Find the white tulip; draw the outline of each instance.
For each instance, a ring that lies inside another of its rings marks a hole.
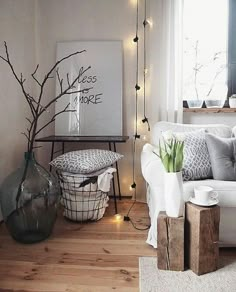
[[[167,142],[171,140],[172,138],[173,140],[173,132],[171,130],[167,130],[169,131],[162,132],[162,136],[165,142],[166,141]]]
[[[176,133],[175,136],[176,140],[180,142],[184,142],[185,138],[185,134],[183,133]]]

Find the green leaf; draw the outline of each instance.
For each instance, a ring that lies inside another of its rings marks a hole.
[[[162,161],[164,167],[167,172],[169,172],[169,155],[166,153],[163,158]]]
[[[177,172],[181,170],[182,169],[183,161],[183,142],[179,142],[177,145],[176,152],[176,170]]]
[[[169,172],[174,172],[174,161],[172,156],[169,156]]]
[[[159,156],[162,162],[164,167],[167,172],[177,172],[181,170],[182,169],[183,161],[183,156],[184,142],[179,141],[174,138],[173,139],[168,141],[168,142],[164,140],[162,146],[159,139]]]
[[[161,161],[163,159],[162,156],[162,149],[161,144],[159,139],[159,154]]]

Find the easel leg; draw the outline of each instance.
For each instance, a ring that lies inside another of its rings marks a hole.
[[[115,210],[115,214],[119,213],[118,212],[117,207],[116,195],[115,188],[114,175],[112,179],[113,189],[113,194],[114,200]],[[111,148],[111,142],[109,142],[109,150],[112,151]]]

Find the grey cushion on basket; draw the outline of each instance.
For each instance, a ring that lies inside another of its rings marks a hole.
[[[106,167],[110,166],[123,157],[121,154],[114,152],[106,150],[96,149],[89,149],[85,150],[82,150],[69,152],[57,157],[49,163],[57,169],[63,171],[74,173],[88,174],[92,172],[97,171]]]
[[[184,144],[184,150],[183,173],[183,178],[185,181],[203,179],[210,178],[212,177],[211,164],[210,158],[206,142],[205,135],[205,129],[200,129],[200,130],[188,132],[184,133],[185,137]]]
[[[206,134],[206,140],[210,156],[212,168],[213,176],[214,179],[219,180],[232,181],[236,181],[236,162],[235,164],[236,156],[236,138],[221,138],[212,134]]]

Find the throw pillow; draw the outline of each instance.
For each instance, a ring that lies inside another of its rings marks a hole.
[[[106,150],[96,149],[90,149],[86,150],[82,150],[69,152],[55,158],[50,164],[59,170],[74,173],[88,174],[99,170],[104,168],[110,166],[123,157],[121,154],[114,152]]]
[[[210,156],[212,168],[213,178],[217,180],[236,181],[236,161],[235,163],[236,157],[236,138],[221,138],[212,134],[206,134],[206,140]]]
[[[200,130],[183,133],[185,137],[184,142],[184,149],[183,172],[183,180],[187,181],[192,180],[204,179],[212,177],[211,164],[210,158],[205,138],[205,129],[200,129]]]

